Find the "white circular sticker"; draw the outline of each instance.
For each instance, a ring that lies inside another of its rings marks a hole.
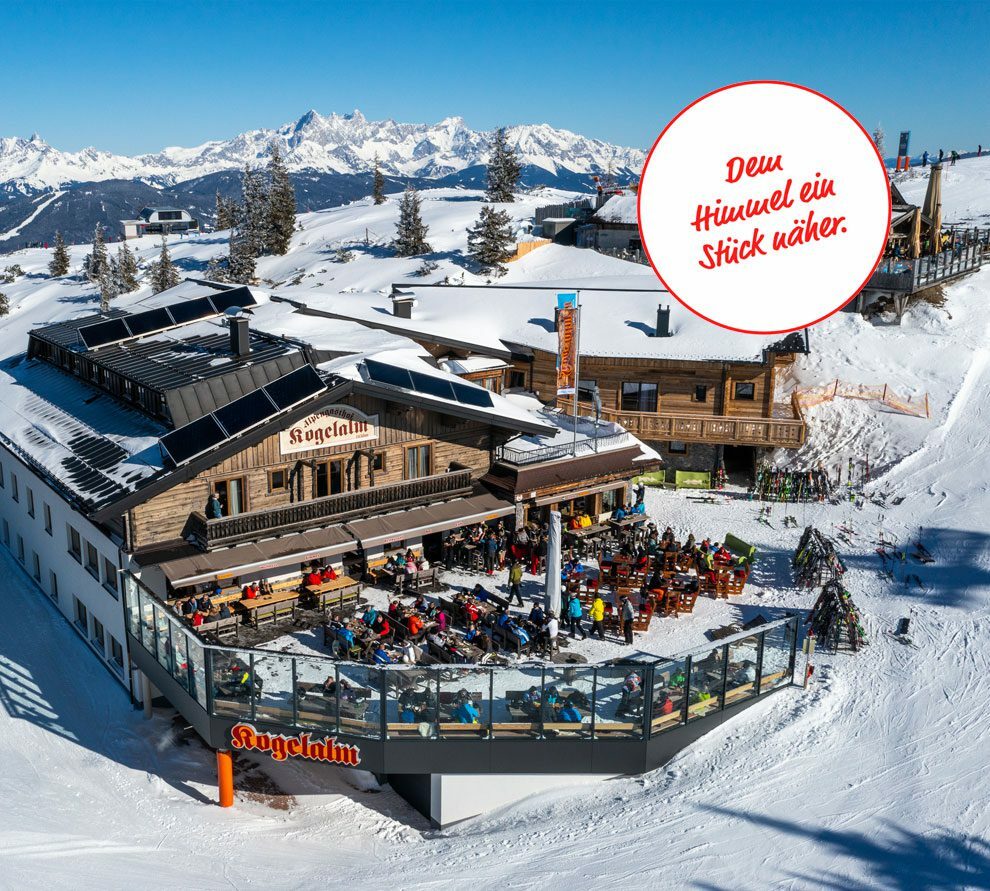
[[[646,160],[639,188],[638,211],[642,244],[653,268],[672,296],[698,315],[720,326],[748,333],[784,333],[810,326],[837,312],[862,290],[880,261],[887,242],[891,212],[890,191],[885,166],[870,136],[850,114],[829,98],[803,86],[777,82],[754,82],[732,85],[706,95],[680,112],[661,133]]]

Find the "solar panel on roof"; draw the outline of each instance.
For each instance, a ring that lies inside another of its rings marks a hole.
[[[228,309],[233,307],[246,308],[256,306],[257,302],[249,288],[243,287],[213,295],[209,298],[218,313],[223,313]]]
[[[267,384],[263,388],[279,410],[284,410],[326,389],[326,385],[312,366],[307,364]]]
[[[100,346],[129,338],[130,334],[122,318],[118,318],[80,327],[79,334],[87,349],[94,349]]]
[[[449,400],[455,400],[455,393],[449,380],[415,371],[408,371],[415,391],[428,395]]]
[[[213,415],[205,415],[190,423],[171,431],[160,439],[160,445],[177,466],[199,455],[209,451],[227,439],[225,432]]]
[[[184,324],[196,320],[217,314],[208,297],[203,297],[171,304],[167,307],[176,324]]]
[[[213,412],[214,417],[218,420],[227,433],[228,437],[232,437],[278,413],[278,409],[262,388],[229,403]]]
[[[412,381],[409,373],[406,369],[393,366],[370,359],[365,359],[365,365],[371,379],[378,382],[406,389],[413,389]]]
[[[137,336],[169,328],[174,325],[173,319],[165,308],[160,308],[128,315],[124,320],[132,335]]]
[[[492,408],[493,404],[490,393],[483,388],[471,386],[461,383],[454,382],[452,385],[457,401],[470,406],[485,408]]]

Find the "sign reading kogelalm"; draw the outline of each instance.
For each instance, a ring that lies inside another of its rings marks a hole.
[[[361,762],[359,748],[353,745],[338,743],[335,737],[326,737],[320,741],[313,741],[310,734],[305,733],[292,737],[278,734],[262,733],[250,724],[240,723],[231,728],[231,747],[244,750],[268,752],[275,761],[283,761],[290,757],[341,764],[349,766],[357,766]]]
[[[574,394],[577,383],[576,378],[578,342],[578,312],[577,293],[558,293],[556,313],[558,338],[558,348],[556,364],[557,374],[557,395]]]
[[[338,445],[378,439],[378,415],[368,416],[356,409],[346,406],[333,406],[307,416],[279,434],[280,450],[283,455]]]
[[[747,333],[777,334],[809,327],[838,311],[864,288],[881,260],[888,240],[891,209],[890,189],[885,166],[870,136],[850,114],[829,98],[806,87],[778,82],[754,82],[732,85],[706,95],[680,112],[661,133],[647,158],[639,189],[638,205],[641,242],[655,272],[672,296],[693,312],[716,325]]]

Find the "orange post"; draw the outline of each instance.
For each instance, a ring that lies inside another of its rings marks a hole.
[[[219,796],[219,805],[224,808],[233,806],[234,791],[233,778],[233,764],[231,752],[227,750],[217,750],[217,761]]]

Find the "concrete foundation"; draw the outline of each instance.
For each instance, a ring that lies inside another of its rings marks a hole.
[[[531,774],[509,775],[485,774],[430,774],[414,775],[388,775],[388,781],[394,790],[431,821],[435,827],[442,828],[516,802],[535,794],[563,787],[601,782],[617,775],[574,774]]]

